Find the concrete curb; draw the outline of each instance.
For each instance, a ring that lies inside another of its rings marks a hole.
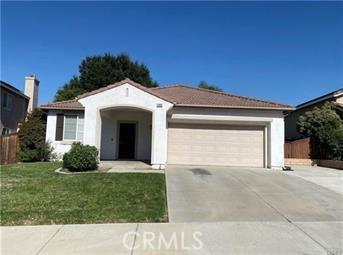
[[[131,169],[125,170],[126,169],[120,170],[114,170],[110,169],[107,171],[101,172],[97,170],[96,171],[78,172],[63,172],[61,167],[54,170],[55,173],[67,175],[84,174],[104,173],[106,174],[107,173],[111,174],[112,173],[156,173],[163,174],[165,173],[164,170],[135,170]]]

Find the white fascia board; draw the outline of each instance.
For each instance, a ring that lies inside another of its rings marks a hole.
[[[259,123],[263,124],[272,122],[273,119],[271,118],[252,117],[246,116],[230,116],[206,115],[206,116],[187,114],[172,114],[169,120],[171,122],[184,122],[189,121],[194,123],[197,122],[213,122],[217,123],[224,122],[231,123],[229,122],[242,123]]]

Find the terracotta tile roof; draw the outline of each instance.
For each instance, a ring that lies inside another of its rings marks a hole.
[[[40,106],[41,109],[54,109],[71,110],[84,110],[84,108],[81,103],[78,102],[77,99],[72,99],[74,100],[69,100],[57,102],[45,104]]]
[[[81,95],[72,100],[64,101],[42,105],[41,109],[56,109],[83,110],[84,108],[78,100],[122,85],[127,83],[155,96],[172,103],[177,106],[194,107],[228,108],[266,109],[289,110],[295,109],[292,106],[269,101],[262,100],[229,94],[227,93],[192,87],[180,84],[169,86],[154,88],[148,88],[141,85],[128,79],[107,86]]]
[[[238,108],[279,109],[290,110],[294,108],[292,106],[275,102],[262,100],[246,97],[210,90],[200,88],[196,88],[186,85],[178,84],[170,86],[163,87],[153,88],[153,90],[157,91],[161,94],[173,100],[176,106],[204,107],[234,108]]]

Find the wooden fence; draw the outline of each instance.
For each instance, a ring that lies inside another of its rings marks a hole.
[[[19,145],[19,139],[17,133],[13,134],[0,136],[0,144],[1,160],[1,165],[6,164],[11,164],[17,162],[17,154],[20,148]]]
[[[300,139],[298,140],[285,142],[284,149],[284,154],[285,158],[306,159],[326,159],[328,155],[327,156],[327,152],[312,139],[310,138],[303,138],[305,139]]]
[[[311,139],[309,138],[305,138],[303,139],[297,140],[285,143],[284,148],[285,158],[290,158],[307,159],[311,159]]]

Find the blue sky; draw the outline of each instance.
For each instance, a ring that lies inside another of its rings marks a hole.
[[[85,56],[100,54],[107,52],[114,54],[127,53],[135,60],[142,61],[150,68],[152,76],[161,85],[179,82],[196,85],[202,80],[215,84],[223,88],[226,92],[287,103],[295,105],[320,95],[343,87],[343,2],[137,2],[2,2],[1,13],[1,79],[23,90],[24,76],[33,73],[37,74],[41,82],[39,103],[44,103],[52,100],[57,88],[69,80],[71,76],[78,73],[78,65]]]

